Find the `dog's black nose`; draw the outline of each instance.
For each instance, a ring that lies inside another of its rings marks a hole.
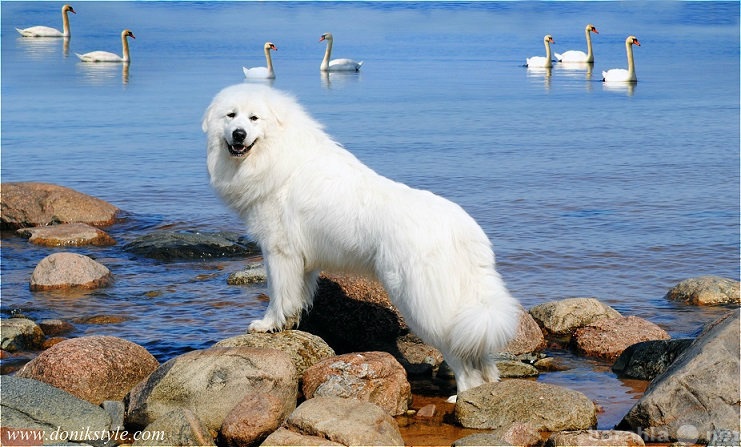
[[[232,137],[235,143],[240,143],[244,141],[247,135],[246,131],[244,129],[238,128],[239,129],[235,129],[232,133]]]

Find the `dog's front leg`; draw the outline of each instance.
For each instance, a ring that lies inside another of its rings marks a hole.
[[[249,332],[272,332],[279,331],[285,328],[287,321],[298,318],[302,310],[307,304],[305,294],[305,279],[303,263],[301,256],[287,256],[283,254],[266,253],[263,249],[263,253],[268,279],[268,286],[270,299],[269,304],[262,319],[253,321],[249,326]]]

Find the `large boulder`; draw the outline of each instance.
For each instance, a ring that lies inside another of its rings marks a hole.
[[[213,437],[203,422],[188,408],[178,408],[158,418],[153,422],[137,433],[137,438],[133,444],[136,447],[140,446],[144,447],[153,446],[215,446]]]
[[[237,347],[242,346],[247,347],[276,349],[287,353],[293,361],[300,378],[306,369],[323,359],[334,356],[335,352],[324,340],[310,333],[297,330],[285,330],[280,332],[270,333],[248,333],[228,338],[220,341],[213,346],[218,347]]]
[[[645,440],[674,441],[707,443],[728,432],[735,432],[737,443],[739,428],[739,310],[736,309],[717,321],[677,358],[669,368],[653,380],[643,396],[631,409],[617,427],[639,432]]]
[[[695,305],[737,304],[741,304],[740,284],[739,281],[715,276],[702,276],[700,277],[687,279],[679,283],[667,292],[666,298],[673,301],[679,301]]]
[[[143,347],[127,340],[110,336],[87,336],[63,341],[56,344],[25,365],[16,375],[20,377],[38,380],[64,390],[80,398],[97,405],[107,400],[120,401],[136,385],[156,369],[159,365],[158,361]]]
[[[60,389],[39,381],[12,376],[2,375],[0,379],[0,403],[3,427],[30,430],[43,430],[47,437],[46,442],[57,445],[76,440],[84,442],[85,431],[96,433],[101,437],[108,435],[111,428],[111,420],[105,410],[100,407],[78,398]]]
[[[346,399],[338,397],[317,397],[303,402],[289,417],[281,428],[269,436],[262,445],[272,446],[281,445],[366,445],[401,446],[405,445],[395,420],[381,408],[374,404],[354,399]]]
[[[486,429],[498,429],[511,426],[515,421],[529,424],[539,431],[579,430],[592,428],[597,422],[595,404],[581,392],[549,384],[522,379],[509,379],[499,382],[491,382],[459,393],[455,407],[455,416],[459,423],[467,428]]]
[[[69,188],[51,184],[31,182],[10,182],[1,184],[0,201],[0,229],[15,229],[64,223],[80,222],[98,226],[110,225],[115,222],[119,209],[104,201]]]
[[[332,396],[357,399],[371,402],[381,407],[392,416],[397,416],[405,413],[412,399],[411,388],[404,369],[398,361],[390,354],[383,352],[367,352],[346,354],[322,360],[306,370],[303,377],[303,395],[308,399],[318,396]]]
[[[127,423],[137,427],[144,427],[165,414],[179,408],[189,408],[214,433],[219,430],[228,414],[248,395],[260,392],[280,397],[289,411],[296,406],[298,382],[296,370],[288,354],[278,350],[241,347],[230,347],[192,351],[174,358],[163,364],[146,379],[133,388],[128,395]]]
[[[110,286],[113,281],[113,277],[109,269],[103,265],[86,256],[75,253],[62,252],[49,255],[37,264],[31,275],[30,284],[30,289],[34,291],[75,288],[86,289],[91,289]]]
[[[539,325],[548,336],[568,339],[576,328],[585,326],[595,321],[606,318],[617,318],[622,316],[611,307],[594,298],[570,298],[557,301],[553,301],[538,305],[530,309],[530,313]]]
[[[653,340],[665,340],[671,338],[668,333],[655,324],[635,316],[607,318],[596,321],[582,328],[576,329],[572,341],[578,353],[587,356],[613,361],[629,346],[642,341]]]

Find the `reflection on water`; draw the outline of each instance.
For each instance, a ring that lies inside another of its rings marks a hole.
[[[628,96],[633,96],[637,86],[637,82],[602,82],[604,91],[614,93],[620,93],[624,94]]]
[[[87,84],[96,85],[107,83],[108,81],[120,79],[122,84],[128,84],[130,65],[129,63],[83,62],[77,62],[77,70],[83,75],[83,78]]]
[[[333,87],[342,86],[353,83],[359,82],[361,75],[361,71],[355,72],[350,71],[344,72],[332,72],[320,71],[321,78],[323,87],[329,89]]]
[[[30,59],[43,59],[57,54],[61,45],[62,48],[62,55],[66,58],[69,54],[70,38],[46,37],[18,37],[17,40],[18,46],[23,49]]]

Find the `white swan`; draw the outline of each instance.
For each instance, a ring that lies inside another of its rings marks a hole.
[[[271,50],[277,51],[277,47],[271,42],[266,42],[264,46],[264,50],[267,64],[267,67],[255,67],[251,68],[243,67],[243,71],[246,78],[259,79],[274,79],[275,77],[270,51]]]
[[[546,57],[538,56],[531,57],[526,59],[526,66],[533,68],[552,68],[552,59],[551,52],[550,43],[556,43],[551,35],[546,35],[543,39],[546,51]]]
[[[559,62],[568,63],[593,63],[594,59],[591,38],[591,31],[598,35],[599,33],[595,26],[591,24],[588,24],[585,29],[586,40],[587,44],[587,54],[579,50],[570,50],[560,54],[555,52],[555,57]]]
[[[603,78],[603,82],[637,82],[635,70],[632,45],[640,46],[640,43],[635,36],[629,36],[626,40],[625,44],[628,62],[628,69],[612,69],[602,72]]]
[[[71,5],[65,4],[62,8],[63,31],[60,31],[54,28],[43,26],[35,26],[23,29],[15,28],[23,37],[71,37],[68,12],[76,13]]]
[[[332,72],[337,71],[358,71],[363,64],[363,61],[357,62],[351,59],[342,58],[340,59],[335,59],[330,61],[333,42],[333,37],[331,33],[325,33],[320,36],[319,42],[326,40],[327,44],[325,54],[320,67],[320,71],[328,71]]]
[[[134,34],[130,30],[126,29],[121,32],[122,50],[122,57],[116,54],[104,51],[94,51],[83,54],[75,53],[82,62],[103,62],[126,63],[130,63],[129,47],[127,37],[135,38]]]

